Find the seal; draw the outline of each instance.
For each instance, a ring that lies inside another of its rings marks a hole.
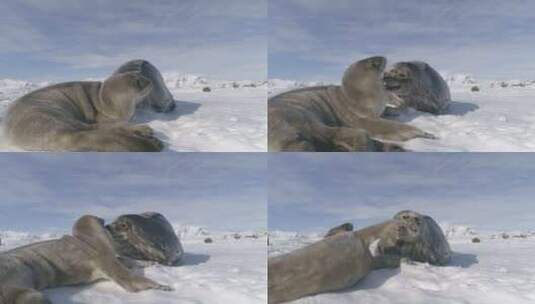
[[[417,110],[434,114],[441,114],[446,111],[451,100],[450,90],[445,80],[427,63],[418,61],[412,61],[410,62],[400,62],[395,64],[391,70],[385,72],[384,77],[385,87],[390,94],[390,107],[400,110],[407,107],[411,107]]]
[[[290,253],[268,258],[268,302],[272,304],[290,301],[309,295],[338,290],[352,286],[362,279],[372,270],[373,264],[372,256],[361,238],[352,233],[345,233],[329,237],[307,246],[296,250]]]
[[[411,211],[401,211],[390,220],[352,232],[347,223],[329,230],[337,232],[317,242],[289,253],[268,258],[268,300],[270,304],[292,301],[305,296],[344,289],[353,286],[373,270],[378,269],[399,267],[402,259],[425,262],[435,265],[446,265],[450,259],[451,253],[449,245],[440,228],[431,217]]]
[[[347,232],[353,231],[353,225],[350,223],[344,223],[331,229],[326,233],[324,237],[328,237],[336,235]]]
[[[399,146],[383,143],[404,141],[414,138],[435,138],[434,136],[415,127],[402,123],[381,118],[386,106],[387,99],[383,82],[383,72],[386,62],[384,57],[377,56],[364,59],[349,66],[342,77],[342,86],[322,86],[299,89],[287,92],[271,97],[268,102],[268,145],[270,151],[383,151],[398,150]]]
[[[422,262],[442,266],[447,265],[451,258],[451,250],[448,242],[442,230],[435,220],[429,216],[420,214],[411,210],[406,210],[400,212],[394,216],[394,219],[399,221],[405,225],[416,237],[409,242],[400,242],[399,249],[400,256],[409,258],[414,261]]]
[[[442,231],[436,222],[429,216],[420,214],[409,210],[398,212],[391,220],[359,230],[355,231],[368,245],[377,240],[377,255],[376,268],[387,267],[397,264],[404,258],[414,261],[423,262],[440,266],[447,265],[451,256],[451,249]]]
[[[142,74],[147,72],[143,71],[131,71],[114,74],[102,82],[91,81],[62,83],[39,89],[21,97],[12,103],[7,111],[4,127],[6,136],[12,144],[26,150],[35,151],[104,151],[109,152],[132,151],[154,152],[162,150],[164,144],[153,135],[152,129],[146,125],[132,125],[127,123],[133,117],[137,105],[156,93],[152,92],[153,82]],[[160,105],[149,99],[152,106],[163,108],[165,103]],[[169,103],[166,110],[173,110]],[[151,74],[153,79],[157,74]]]
[[[149,107],[158,112],[169,112],[175,110],[175,102],[173,96],[167,87],[159,70],[152,64],[149,61],[141,59],[135,59],[122,64],[113,74],[113,75],[131,72],[137,72],[144,77],[150,80],[152,84],[152,89],[150,93],[141,100],[137,107]]]
[[[59,239],[40,242],[17,248],[0,254],[0,303],[5,304],[28,303],[51,303],[40,290],[49,288],[90,283],[99,280],[112,280],[128,291],[135,292],[150,289],[170,291],[172,288],[135,273],[126,266],[122,259],[151,261],[168,265],[174,265],[179,261],[183,253],[181,244],[165,218],[158,213],[145,213],[138,215],[126,215],[120,217],[110,225],[105,225],[103,219],[90,215],[81,216],[74,224],[71,235],[66,235]]]

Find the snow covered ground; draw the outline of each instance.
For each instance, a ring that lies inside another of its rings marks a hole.
[[[414,303],[436,303],[443,304],[466,303],[504,304],[509,303],[519,304],[535,302],[535,233],[531,232],[522,233],[518,232],[499,233],[485,232],[479,233],[466,226],[442,225],[454,253],[450,265],[442,267],[421,263],[403,263],[399,269],[389,269],[373,271],[353,288],[341,292],[324,294],[303,298],[291,303],[341,303],[371,303],[375,304]],[[281,254],[303,246],[321,238],[321,234],[305,234],[275,231],[270,233],[269,256]],[[479,238],[481,243],[472,243],[473,238]]]
[[[267,85],[265,81],[225,81],[211,80],[198,76],[179,73],[163,73],[164,80],[174,96],[177,104],[176,110],[171,113],[160,114],[149,111],[140,111],[133,120],[137,123],[147,123],[155,129],[157,136],[167,144],[166,151],[180,151],[193,152],[197,151],[232,152],[252,152],[267,151],[267,115],[266,109]],[[25,81],[6,79],[0,79],[0,122],[3,117],[9,103],[29,92],[51,83],[33,83]],[[9,146],[4,137],[0,137],[0,150],[7,151],[18,151],[15,147]],[[210,88],[211,92],[202,92],[206,88]]]
[[[193,303],[197,304],[228,303],[243,304],[267,302],[266,237],[265,232],[242,232],[238,233],[222,232],[209,232],[204,229],[190,226],[175,226],[184,248],[185,253],[182,265],[177,267],[154,265],[144,269],[146,276],[164,284],[171,285],[175,290],[171,292],[157,291],[145,291],[138,293],[128,293],[116,284],[108,281],[103,281],[88,285],[77,287],[66,287],[47,290],[45,292],[54,303],[106,303],[110,304],[129,303]],[[61,236],[56,234],[34,234],[5,231],[0,233],[1,244],[0,252],[23,245]],[[211,238],[214,243],[204,243],[205,238]]]
[[[394,119],[408,123],[438,136],[439,140],[415,139],[403,144],[407,149],[415,151],[535,151],[535,108],[533,104],[535,100],[535,82],[515,80],[507,81],[477,81],[471,75],[443,75],[450,87],[453,102],[450,106],[448,113],[437,116],[409,109]],[[316,82],[312,83],[274,79],[270,79],[268,92],[270,96],[290,89],[325,84]],[[471,92],[474,86],[479,87],[479,92]]]

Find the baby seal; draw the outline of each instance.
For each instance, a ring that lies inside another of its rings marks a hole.
[[[361,238],[351,233],[345,233],[332,236],[290,253],[268,258],[268,302],[272,304],[290,301],[309,295],[338,290],[354,285],[371,271],[373,266],[372,257],[368,249]]]
[[[147,60],[138,59],[129,61],[120,66],[113,74],[120,74],[130,72],[137,72],[144,77],[150,80],[153,86],[151,92],[146,96],[142,100],[138,105],[141,107],[150,107],[157,112],[169,112],[174,110],[175,106],[175,102],[173,97],[166,85],[161,74],[157,68]]]
[[[12,103],[7,111],[4,127],[5,134],[12,144],[26,150],[51,151],[104,151],[108,152],[130,151],[153,152],[162,150],[164,144],[153,135],[152,129],[146,125],[129,125],[129,121],[133,116],[137,105],[146,102],[163,111],[172,110],[174,102],[170,103],[166,94],[162,93],[157,71],[153,71],[148,64],[140,64],[140,69],[114,74],[102,82],[94,81],[70,82],[58,84],[39,89],[21,97]],[[161,101],[155,101],[154,97],[162,97]]]
[[[175,265],[180,259],[183,252],[181,244],[165,218],[158,213],[145,213],[138,215],[127,215],[120,217],[110,225],[105,226],[103,220],[95,216],[87,215],[77,220],[72,229],[72,235],[67,235],[59,239],[40,242],[17,248],[0,254],[0,303],[5,304],[30,303],[40,304],[51,303],[40,290],[57,287],[90,283],[101,279],[112,280],[128,291],[135,292],[149,289],[172,290],[169,286],[163,285],[133,272],[127,268],[128,263],[123,263],[123,259],[151,261],[167,265]]]
[[[417,110],[434,114],[440,114],[446,111],[451,100],[450,91],[448,86],[444,79],[428,64],[424,62],[415,61],[411,62],[404,62],[396,63],[393,68],[384,74],[384,82],[386,88],[391,95],[390,100],[391,106],[397,109],[402,109],[406,107],[411,107]]]
[[[270,151],[383,151],[396,150],[400,146],[384,144],[383,141],[405,141],[416,137],[429,138],[435,138],[430,134],[409,125],[381,118],[386,106],[387,99],[383,83],[383,72],[386,62],[385,57],[372,57],[357,62],[348,67],[344,74],[341,86],[324,86],[305,88],[282,93],[269,99],[268,104],[268,145]]]

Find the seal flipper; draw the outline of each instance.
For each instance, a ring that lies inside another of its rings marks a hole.
[[[359,124],[368,131],[371,137],[380,141],[405,141],[416,138],[437,139],[437,137],[416,127],[402,123],[379,118],[359,118]]]
[[[96,128],[85,131],[79,131],[64,133],[60,135],[60,142],[64,150],[73,151],[121,152],[125,151],[130,152],[158,152],[162,150],[164,145],[159,139],[153,136],[149,136],[148,128],[139,126],[112,127]]]

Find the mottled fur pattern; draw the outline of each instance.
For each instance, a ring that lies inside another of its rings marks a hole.
[[[407,210],[400,212],[394,216],[394,219],[399,221],[405,225],[411,234],[417,236],[408,242],[403,242],[399,244],[399,252],[401,257],[405,257],[411,260],[428,263],[434,265],[447,265],[451,257],[451,249],[439,225],[429,216],[420,214],[413,211]]]
[[[110,231],[106,228],[102,219],[94,216],[86,215],[77,220],[73,227],[72,235],[67,235],[59,239],[40,242],[17,248],[0,254],[0,304],[23,304],[32,303],[39,304],[52,303],[39,291],[49,288],[90,283],[102,279],[114,281],[126,290],[134,292],[150,289],[171,290],[169,286],[162,285],[150,279],[136,274],[130,270],[119,260],[122,256],[115,250],[116,246]],[[157,241],[157,237],[164,239],[170,233],[166,230],[158,230],[159,223],[152,227],[145,223],[144,227],[140,227],[136,230],[145,232],[127,240],[132,243],[138,243],[151,232],[158,236],[151,236],[152,242],[142,242],[147,248],[141,251],[145,253],[141,258],[154,261],[161,261],[161,255],[168,255],[168,260],[175,259],[177,255],[162,251],[162,245],[176,243],[173,238],[168,242]],[[173,231],[172,235],[176,238]]]
[[[416,61],[411,62],[404,62],[396,63],[393,68],[386,72],[384,76],[385,86],[390,94],[390,101],[391,105],[399,110],[407,107],[411,107],[420,111],[427,112],[434,114],[440,114],[446,111],[451,100],[449,87],[442,77],[427,63]]]
[[[380,151],[401,150],[399,146],[383,143],[392,141],[399,142],[418,137],[429,138],[435,138],[431,135],[415,127],[381,118],[387,100],[383,84],[383,72],[386,61],[385,57],[372,57],[357,62],[351,65],[344,74],[341,86],[324,86],[299,89],[277,95],[268,100],[268,145],[270,151]]]

